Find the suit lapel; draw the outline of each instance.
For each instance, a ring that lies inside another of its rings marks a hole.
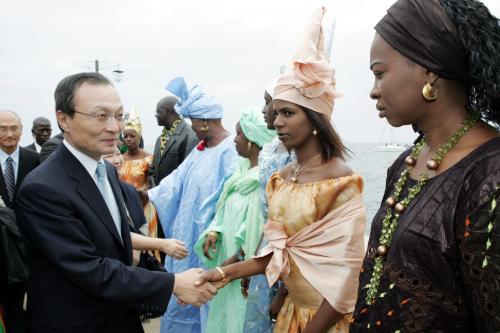
[[[176,140],[174,139],[176,139],[175,135],[172,135],[167,142],[164,150],[161,156],[160,160],[162,160],[167,154],[167,153],[175,142]]]
[[[100,192],[94,180],[83,166],[69,150],[63,145],[61,145],[58,152],[62,161],[67,169],[69,177],[73,179],[77,182],[76,191],[94,212],[99,219],[113,236],[115,238],[116,242],[123,246],[122,240],[117,230],[110,212],[105,201]]]
[[[2,198],[2,199],[7,207],[11,207],[12,205],[12,204],[8,195],[8,194],[4,180],[3,173],[3,171],[0,166],[0,195]]]
[[[20,147],[19,154],[18,172],[16,182],[16,194],[20,185],[30,169],[34,169],[31,165],[31,161],[28,160],[24,148]]]
[[[121,220],[120,226],[121,228],[121,232],[124,248],[126,249],[127,259],[129,263],[132,263],[132,247],[130,237],[129,235],[130,231],[128,220],[122,193],[121,188],[119,184],[118,177],[116,170],[111,164],[105,162],[107,173],[108,179],[109,181],[118,206]]]
[[[176,128],[173,134],[171,135],[169,140],[167,141],[166,146],[160,160],[164,158],[165,157],[167,153],[177,140],[176,141],[177,138],[180,134],[185,126],[187,126],[187,125],[182,119],[181,121],[177,127]]]

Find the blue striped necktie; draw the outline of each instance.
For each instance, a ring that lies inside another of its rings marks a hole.
[[[5,170],[3,175],[8,194],[11,201],[12,202],[15,191],[15,176],[13,163],[13,159],[9,156],[6,161],[6,165]]]

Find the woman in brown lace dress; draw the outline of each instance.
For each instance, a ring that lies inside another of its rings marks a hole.
[[[400,156],[388,170],[386,188],[381,207],[373,220],[369,242],[360,278],[358,297],[350,332],[500,332],[500,326],[500,190],[500,141],[498,129],[500,122],[500,30],[498,20],[477,0],[399,0],[376,26],[376,34],[372,45],[370,67],[375,77],[375,83],[370,95],[376,101],[380,116],[396,127],[414,124],[421,129],[421,138],[415,146]]]

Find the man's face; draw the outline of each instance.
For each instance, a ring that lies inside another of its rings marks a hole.
[[[161,105],[157,107],[156,114],[155,116],[157,120],[157,124],[160,126],[168,126],[169,124],[169,119],[168,115],[169,111],[167,107],[163,105]]]
[[[22,127],[19,119],[13,114],[5,111],[0,113],[0,149],[10,154],[10,153],[14,152],[17,147],[21,137],[22,133]]]
[[[37,144],[41,146],[48,140],[49,140],[52,132],[51,125],[52,124],[48,123],[43,122],[45,123],[40,123],[36,124],[34,129],[33,130],[33,134],[35,138]]]
[[[93,84],[83,83],[76,91],[74,97],[74,113],[73,118],[59,110],[57,114],[58,121],[64,131],[65,139],[77,149],[95,160],[99,160],[102,155],[112,154],[115,150],[118,142],[119,133],[123,130],[123,107],[120,99],[114,87],[104,84]],[[117,122],[117,118],[122,120]]]

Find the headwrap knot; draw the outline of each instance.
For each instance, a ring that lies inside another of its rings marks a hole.
[[[221,119],[223,116],[223,108],[214,97],[204,92],[201,86],[197,84],[190,89],[189,90],[183,77],[178,77],[169,82],[166,89],[177,97],[178,101],[175,106],[176,112],[186,118],[209,119]]]
[[[276,133],[274,130],[269,130],[263,118],[262,113],[262,107],[255,107],[249,108],[243,111],[239,121],[240,122],[240,126],[245,136],[249,141],[254,143],[261,147],[265,144],[271,142],[274,137],[275,137]]]
[[[322,26],[322,22],[326,9],[322,7],[315,11],[308,24],[305,31],[300,48],[295,52],[291,66],[291,70],[283,74],[278,80],[273,99],[278,99],[288,101],[308,108],[316,112],[324,114],[330,117],[333,111],[334,99],[342,96],[335,91],[335,72],[327,58],[324,47],[324,35]]]

